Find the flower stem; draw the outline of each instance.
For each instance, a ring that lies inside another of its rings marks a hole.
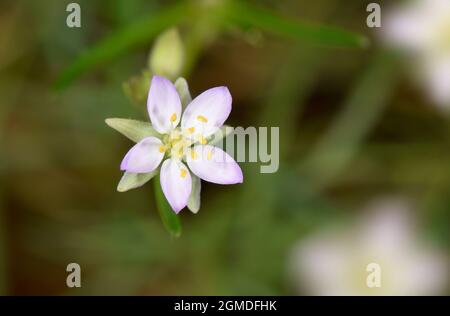
[[[155,177],[153,182],[154,188],[155,200],[159,214],[164,225],[168,232],[174,237],[179,237],[182,231],[182,227],[181,222],[179,217],[172,209],[168,203],[162,191],[160,182],[159,177]]]

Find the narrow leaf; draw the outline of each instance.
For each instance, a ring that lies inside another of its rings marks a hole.
[[[148,173],[144,173],[142,174],[125,172],[120,181],[117,188],[117,191],[121,192],[125,192],[132,189],[140,187],[150,180],[151,179],[157,174],[158,174],[158,170]]]
[[[166,199],[162,191],[160,182],[159,177],[156,177],[153,182],[154,186],[155,198],[159,214],[164,225],[168,232],[174,237],[178,237],[181,235],[182,229],[180,218],[178,216],[172,209]]]
[[[191,174],[192,181],[192,185],[191,194],[189,198],[187,206],[188,206],[189,210],[195,214],[199,212],[200,206],[200,200],[201,186],[201,182],[200,178],[193,174]]]
[[[154,130],[150,123],[136,120],[119,118],[109,118],[105,120],[107,125],[116,130],[128,138],[136,143],[147,137],[152,136],[159,138],[162,136]]]
[[[307,22],[281,15],[268,9],[242,1],[234,0],[229,3],[230,7],[228,11],[229,18],[232,23],[238,23],[242,25],[255,27],[274,34],[280,36],[291,38],[297,40],[308,41],[316,44],[347,47],[366,47],[368,44],[368,39],[363,36],[337,27]]]
[[[121,55],[127,51],[132,49],[139,45],[146,44],[163,30],[177,24],[183,19],[189,18],[189,3],[183,1],[155,14],[150,14],[139,20],[112,33],[94,46],[83,53],[71,64],[66,68],[63,71],[57,79],[54,85],[56,89],[62,89],[68,86],[74,80],[87,71],[97,66],[107,63]]]
[[[343,108],[313,149],[311,153],[299,167],[305,177],[312,179],[316,188],[320,189],[328,184],[347,167],[365,139],[376,125],[389,103],[390,97],[398,79],[392,58],[384,54],[378,54],[358,81],[353,90],[344,104]]]

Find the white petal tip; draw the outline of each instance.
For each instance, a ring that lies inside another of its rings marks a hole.
[[[191,177],[189,172],[182,162],[172,159],[168,159],[163,162],[161,169],[160,176],[161,186],[164,194],[167,200],[173,211],[177,214],[184,208],[186,207],[191,191]]]

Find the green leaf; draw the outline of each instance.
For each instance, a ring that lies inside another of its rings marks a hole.
[[[174,237],[180,237],[182,230],[181,222],[179,216],[174,212],[169,204],[166,199],[162,191],[159,177],[156,177],[153,182],[154,186],[155,198],[159,214],[164,225],[168,232]]]
[[[258,28],[276,35],[298,40],[311,42],[316,44],[347,47],[366,47],[369,43],[367,38],[361,35],[336,27],[302,21],[278,14],[271,10],[250,4],[243,1],[234,0],[229,3],[230,6],[227,11],[229,20],[233,23],[237,23],[245,26],[249,26]]]
[[[152,136],[159,138],[162,136],[154,130],[150,123],[136,120],[119,118],[109,118],[105,120],[107,125],[116,130],[128,138],[136,143],[147,137]]]
[[[176,80],[174,84],[177,91],[180,97],[181,101],[183,107],[186,107],[192,100],[192,99],[187,82],[184,78],[181,77]]]
[[[87,71],[97,66],[105,64],[118,57],[127,51],[132,49],[140,45],[146,44],[160,32],[182,21],[190,16],[190,6],[188,2],[184,1],[180,2],[156,14],[150,14],[139,20],[112,33],[94,46],[83,53],[71,64],[61,72],[54,85],[56,89],[60,90],[66,87],[74,80]]]
[[[188,202],[187,207],[188,205],[189,210],[195,214],[199,212],[200,206],[200,200],[201,186],[201,182],[200,178],[193,174],[191,174],[192,182],[192,187],[190,196]]]
[[[158,168],[154,171],[149,173],[135,173],[125,172],[120,181],[117,188],[117,191],[121,192],[125,192],[132,189],[140,187],[143,185],[151,179],[157,174],[158,174]]]

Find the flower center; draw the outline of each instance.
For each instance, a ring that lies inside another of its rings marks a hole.
[[[179,159],[183,158],[186,152],[186,149],[192,145],[192,142],[183,135],[180,128],[174,129],[168,134],[163,138],[163,144],[160,148],[160,152],[168,152],[171,157]]]
[[[180,127],[179,127],[172,130],[162,138],[163,145],[158,148],[161,153],[168,153],[169,157],[174,158],[181,160],[186,156],[184,155],[190,155],[192,159],[196,159],[198,155],[192,148],[190,148],[193,144],[198,143],[204,145],[208,143],[208,141],[203,135],[199,133],[195,133],[196,131],[194,127],[188,128],[183,132]],[[207,159],[211,160],[213,154],[212,152],[208,154]]]

